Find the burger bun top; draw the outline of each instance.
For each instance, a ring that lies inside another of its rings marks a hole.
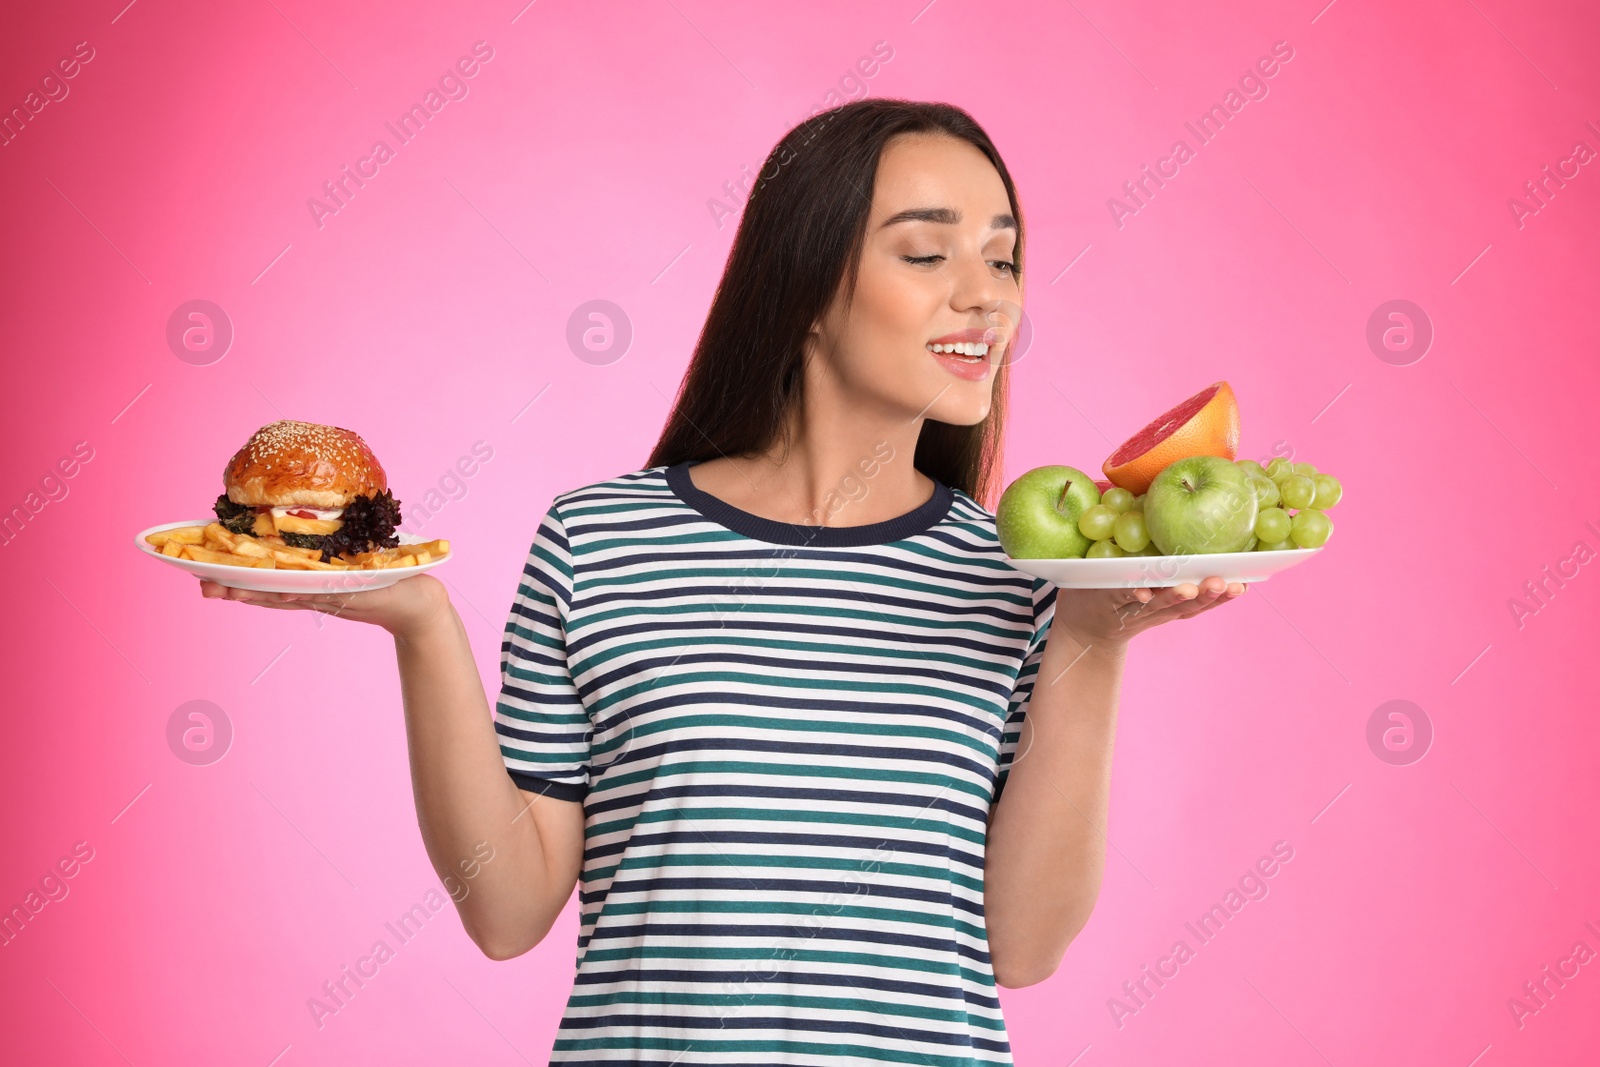
[[[357,496],[371,496],[388,488],[385,472],[366,443],[353,431],[325,425],[282,419],[260,428],[231,459],[224,470],[225,495],[236,504],[255,507],[299,505],[325,509],[344,508]]]

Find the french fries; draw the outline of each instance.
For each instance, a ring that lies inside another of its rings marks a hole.
[[[345,555],[322,561],[318,550],[288,545],[274,532],[258,536],[234,533],[215,521],[203,526],[179,527],[146,535],[145,541],[163,555],[200,562],[269,569],[302,570],[373,570],[424,565],[449,555],[449,542],[443,539]]]
[[[198,562],[232,564],[245,566],[271,568],[275,567],[275,561],[270,558],[261,559],[235,555],[224,551],[218,551],[195,545],[187,545],[182,549],[184,557]]]
[[[170,542],[174,542],[181,546],[187,544],[205,544],[205,527],[193,526],[172,529],[151,534],[147,536],[146,541],[154,547],[163,547]]]
[[[280,536],[274,533],[258,538],[261,544],[273,549],[300,555],[310,559],[319,560],[321,555],[319,550],[287,545]]]
[[[244,535],[234,535],[219,523],[214,522],[207,525],[203,531],[205,544],[218,543],[227,551],[231,551],[237,538]]]

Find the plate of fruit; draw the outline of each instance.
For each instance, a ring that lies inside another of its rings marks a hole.
[[[1341,481],[1311,464],[1276,455],[1265,466],[1252,459],[1237,459],[1240,413],[1228,382],[1217,382],[1155,419],[1113,452],[1101,466],[1106,479],[1096,479],[1078,468],[1062,465],[1037,467],[1009,484],[996,509],[997,533],[1011,566],[1065,588],[1124,588],[1169,587],[1217,575],[1229,582],[1258,582],[1317,555],[1331,538],[1333,525],[1327,513],[1344,495]]]

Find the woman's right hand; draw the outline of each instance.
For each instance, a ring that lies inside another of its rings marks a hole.
[[[231,600],[275,609],[310,610],[379,626],[397,636],[419,631],[449,611],[449,600],[444,585],[431,575],[413,575],[385,588],[348,592],[324,593],[290,593],[257,591],[229,587],[203,579],[199,581],[204,598]]]

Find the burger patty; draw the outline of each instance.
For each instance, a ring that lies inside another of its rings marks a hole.
[[[370,496],[355,496],[340,515],[342,526],[334,533],[323,535],[282,533],[283,541],[292,546],[320,550],[323,562],[341,554],[396,547],[400,542],[394,531],[401,520],[400,504],[387,489]],[[213,507],[219,523],[233,533],[250,534],[253,529],[258,509],[235,503],[224,493],[219,496]]]

